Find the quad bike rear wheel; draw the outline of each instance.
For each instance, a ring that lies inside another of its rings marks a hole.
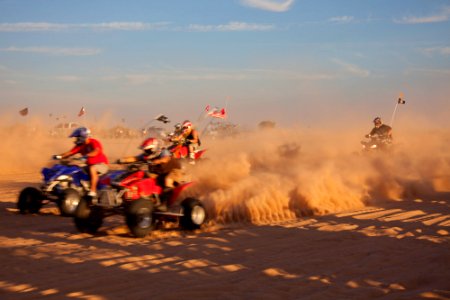
[[[147,236],[152,229],[154,221],[153,216],[153,209],[154,211],[153,203],[148,200],[144,199],[139,199],[132,202],[128,208],[125,216],[127,225],[132,235],[136,237],[141,238]]]
[[[43,198],[44,198],[42,193],[39,189],[32,187],[25,187],[20,193],[18,198],[17,207],[18,208],[20,213],[22,214],[33,213],[38,213],[42,205]]]
[[[185,229],[192,230],[199,229],[205,221],[207,216],[206,211],[204,207],[200,201],[194,198],[187,198],[182,201],[181,205],[183,209],[183,215],[180,219],[180,225]]]

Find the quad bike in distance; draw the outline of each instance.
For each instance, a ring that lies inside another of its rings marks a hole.
[[[391,149],[392,145],[392,139],[388,137],[385,137],[377,135],[366,135],[366,140],[361,141],[362,148],[363,152],[383,151],[387,151]]]
[[[184,138],[176,138],[173,134],[169,134],[167,138],[166,139],[166,143],[170,144],[167,148],[172,154],[174,158],[181,159],[189,159],[189,148]],[[203,155],[206,151],[206,149],[196,149],[194,152],[194,158],[193,156],[194,161],[199,160]]]

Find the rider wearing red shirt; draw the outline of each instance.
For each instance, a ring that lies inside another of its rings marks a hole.
[[[100,142],[95,139],[90,137],[90,130],[85,127],[80,127],[73,131],[73,133],[68,137],[76,137],[75,146],[70,150],[60,155],[54,156],[57,158],[66,158],[79,153],[87,158],[86,162],[88,167],[91,182],[90,183],[90,191],[87,196],[96,197],[96,191],[99,175],[105,174],[108,170],[108,160],[103,152],[103,148]]]

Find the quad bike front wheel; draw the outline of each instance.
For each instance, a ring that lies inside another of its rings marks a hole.
[[[185,229],[192,230],[200,228],[205,221],[207,216],[206,211],[204,207],[200,201],[194,198],[185,198],[181,204],[183,211],[183,215],[180,219],[180,225]]]
[[[75,189],[71,188],[67,188],[63,193],[58,202],[58,206],[60,210],[61,215],[66,216],[70,216],[74,215],[81,198],[80,193]]]
[[[74,217],[74,221],[75,225],[79,232],[92,234],[96,233],[101,226],[103,222],[103,214],[100,208],[90,206],[86,198],[82,198],[79,203],[75,211]]]
[[[154,211],[153,203],[148,200],[144,199],[139,199],[132,202],[128,208],[125,216],[127,225],[132,235],[141,238],[147,236],[151,230],[154,224],[153,220],[153,209]]]
[[[17,207],[18,208],[20,213],[22,214],[33,213],[38,213],[42,205],[43,198],[44,198],[42,193],[39,189],[32,187],[25,187],[20,193],[18,198]]]

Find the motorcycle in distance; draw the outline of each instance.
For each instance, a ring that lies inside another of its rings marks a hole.
[[[362,148],[363,152],[382,151],[387,151],[391,148],[392,144],[392,140],[391,138],[378,135],[369,135],[369,134],[365,136],[366,140],[361,140]]]
[[[62,216],[72,216],[75,212],[81,197],[89,191],[90,185],[90,179],[88,174],[85,170],[85,158],[81,157],[73,157],[68,159],[54,159],[60,161],[51,167],[46,167],[41,170],[43,181],[40,188],[30,187],[24,188],[20,193],[18,198],[17,207],[21,214],[34,213],[38,213],[42,206],[52,202],[56,203]],[[100,177],[99,186],[101,186],[101,179],[107,177],[114,177],[124,172],[122,171],[112,171]]]
[[[104,218],[113,215],[124,215],[126,224],[133,236],[141,238],[148,235],[158,222],[177,222],[182,229],[192,230],[199,229],[207,218],[206,211],[203,205],[198,199],[190,197],[182,199],[180,193],[194,183],[192,182],[181,183],[169,191],[163,191],[162,187],[157,184],[157,179],[142,168],[147,165],[141,163],[135,163],[129,167],[129,171],[111,180],[109,185],[97,191],[99,197],[95,198],[83,197],[80,201],[74,216],[75,227],[81,232],[94,234],[101,227]]]

